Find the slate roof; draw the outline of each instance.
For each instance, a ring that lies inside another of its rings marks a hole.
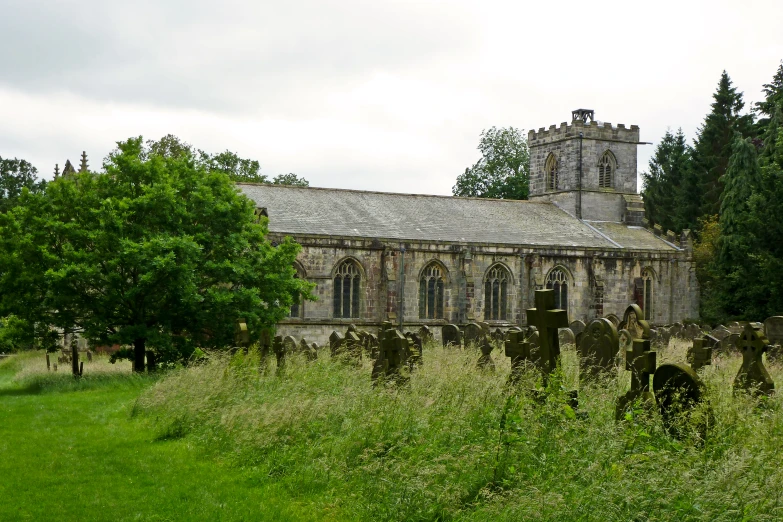
[[[465,243],[486,243],[519,246],[569,247],[612,249],[676,250],[646,229],[611,223],[587,223],[575,218],[551,203],[376,192],[277,185],[238,183],[237,187],[259,207],[266,208],[269,219],[269,231],[280,234],[333,236],[403,240],[439,241]]]

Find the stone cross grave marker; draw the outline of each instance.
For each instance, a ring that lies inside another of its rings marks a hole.
[[[526,360],[532,360],[534,356],[537,356],[538,340],[538,332],[533,332],[532,336],[526,339],[524,334],[521,330],[511,330],[506,334],[505,347],[505,355],[511,359],[511,373],[508,379],[509,384],[516,384],[521,376]]]
[[[692,414],[694,409],[703,401],[704,393],[704,386],[695,371],[687,365],[681,364],[664,364],[656,369],[653,379],[653,387],[665,430],[675,438],[683,438],[689,425],[695,429],[703,440],[705,438],[708,425],[707,418],[693,419]]]
[[[595,378],[610,371],[614,366],[619,349],[619,335],[613,323],[604,317],[590,321],[582,335],[578,349],[580,358],[580,378]]]
[[[740,338],[739,345],[743,358],[743,362],[734,382],[735,392],[739,390],[749,390],[759,394],[770,395],[774,390],[774,383],[763,362],[763,354],[767,349],[769,343],[764,334],[747,325]]]
[[[527,310],[527,323],[537,327],[539,335],[541,366],[543,370],[544,384],[545,386],[549,376],[555,369],[560,356],[558,329],[567,327],[569,323],[567,311],[554,308],[554,291],[550,289],[535,290],[535,301],[536,307]]]
[[[442,343],[444,347],[452,346],[457,348],[461,347],[461,334],[459,329],[456,325],[452,324],[447,324],[442,327]]]
[[[701,336],[702,337],[694,339],[691,347],[689,347],[686,357],[687,362],[695,372],[707,365],[711,365],[712,363],[713,348],[717,345],[718,340],[708,335]]]
[[[384,322],[382,327],[379,354],[374,363],[371,378],[375,382],[382,378],[392,378],[401,381],[407,379],[408,359],[410,355],[410,342],[403,334],[394,328],[390,322]]]
[[[656,369],[656,352],[651,350],[650,331],[649,324],[643,318],[643,314],[639,306],[633,305],[628,309],[633,309],[637,322],[641,328],[642,338],[635,338],[631,348],[625,351],[626,370],[631,372],[631,389],[623,396],[618,399],[616,410],[616,420],[623,420],[628,409],[639,398],[647,408],[654,402],[654,397],[650,390],[650,378]]]

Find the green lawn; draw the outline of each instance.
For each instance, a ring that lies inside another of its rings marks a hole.
[[[0,363],[0,520],[300,520],[320,520],[338,518],[327,508],[316,510],[291,498],[283,486],[264,479],[255,468],[224,464],[219,458],[206,457],[204,448],[187,439],[155,441],[155,432],[143,419],[133,418],[130,413],[139,394],[151,385],[150,379],[110,378],[73,389],[68,375],[60,373],[52,386],[25,386],[13,381],[13,376],[20,368],[19,362],[7,360]]]

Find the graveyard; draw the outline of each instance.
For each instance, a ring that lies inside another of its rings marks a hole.
[[[630,305],[621,317],[612,315],[583,324],[555,308],[552,290],[538,290],[526,326],[492,330],[485,322],[401,331],[389,322],[373,333],[351,325],[344,331],[334,331],[324,346],[290,336],[265,336],[253,344],[245,323],[237,323],[234,350],[209,353],[194,364],[167,372],[132,374],[129,363],[108,364],[107,355],[82,356],[77,377],[73,357],[54,371],[44,352],[29,352],[0,360],[0,413],[6,421],[1,426],[3,498],[16,498],[0,506],[0,519],[101,519],[109,509],[117,520],[183,518],[329,520],[779,520],[783,515],[780,447],[783,442],[783,405],[774,385],[783,379],[780,351],[780,317],[760,323],[734,323],[707,330],[693,324],[650,327],[638,306]]]

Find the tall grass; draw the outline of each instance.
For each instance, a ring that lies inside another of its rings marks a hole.
[[[628,388],[628,373],[620,370],[604,381],[579,387],[579,411],[568,408],[565,391],[579,386],[575,351],[564,351],[561,371],[550,383],[546,402],[537,402],[525,391],[538,385],[536,372],[529,370],[516,390],[505,386],[510,369],[508,360],[495,352],[496,372],[477,369],[478,352],[448,350],[432,345],[425,347],[423,366],[415,371],[406,385],[370,384],[371,361],[355,365],[324,357],[311,364],[294,357],[279,374],[272,367],[259,373],[257,356],[213,356],[205,364],[173,372],[145,391],[136,404],[135,413],[152,421],[160,439],[186,437],[197,439],[216,458],[260,470],[266,481],[282,484],[303,503],[332,503],[339,511],[363,520],[783,520],[783,453],[783,417],[780,397],[764,400],[732,395],[731,384],[741,362],[738,356],[718,357],[713,365],[702,370],[714,422],[705,441],[693,430],[679,441],[664,433],[658,414],[639,411],[626,422],[615,423],[615,400]],[[676,342],[659,352],[659,362],[684,361],[686,343]],[[774,364],[769,371],[779,384],[783,384],[781,368]]]

